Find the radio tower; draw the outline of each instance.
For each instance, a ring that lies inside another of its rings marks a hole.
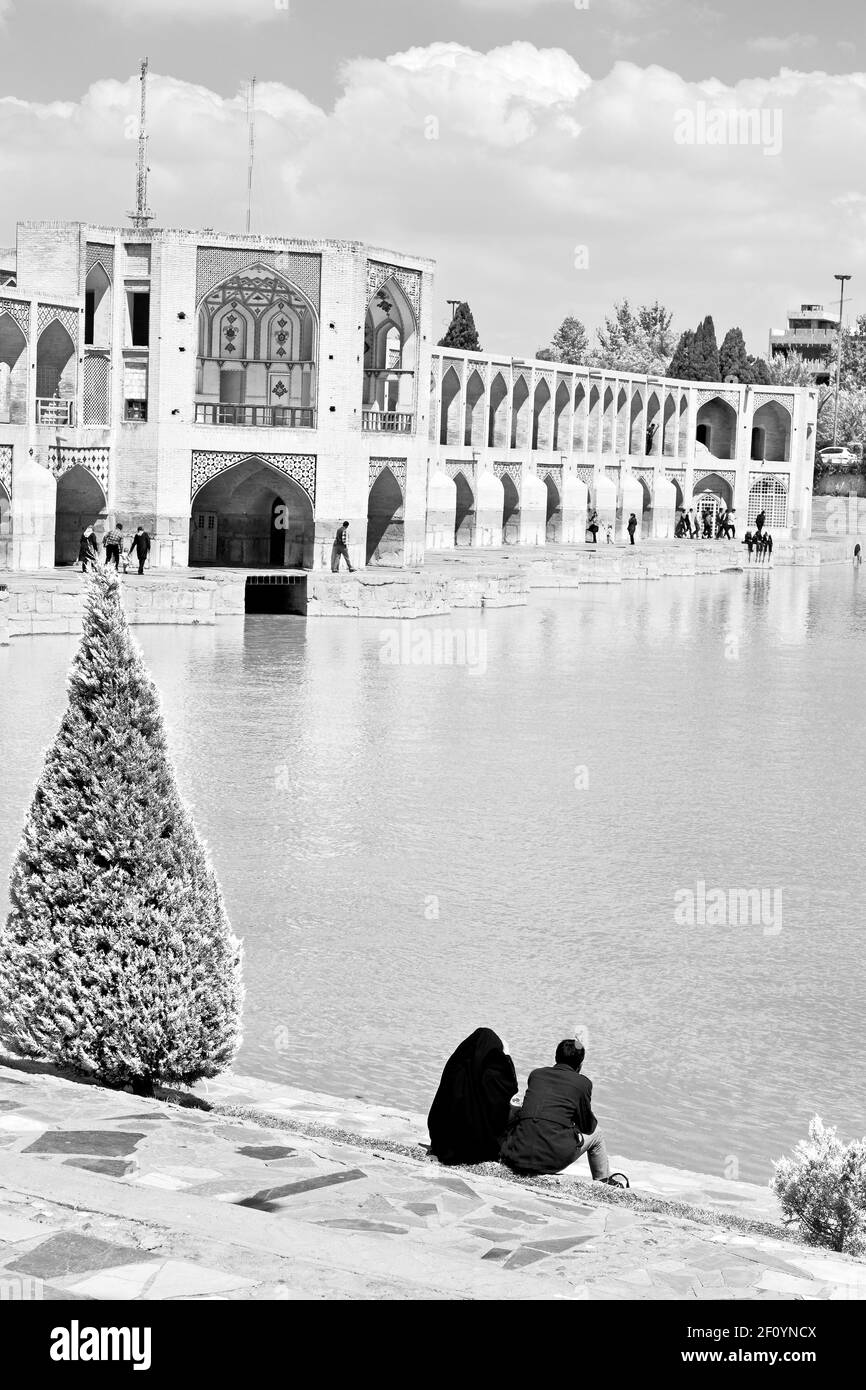
[[[145,228],[152,219],[152,215],[147,205],[147,181],[148,169],[147,160],[146,101],[148,61],[145,57],[140,66],[140,117],[138,147],[138,161],[136,185],[136,210],[130,214],[133,226],[137,228]]]

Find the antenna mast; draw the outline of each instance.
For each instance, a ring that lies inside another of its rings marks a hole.
[[[138,148],[138,161],[136,185],[136,209],[131,215],[133,226],[144,229],[152,219],[152,215],[147,205],[147,177],[148,173],[147,154],[146,102],[148,59],[144,58],[140,68],[140,114]]]
[[[247,116],[249,137],[248,180],[246,222],[246,233],[249,234],[251,229],[251,214],[253,175],[255,148],[255,92],[256,78],[252,77],[249,84],[247,100]]]

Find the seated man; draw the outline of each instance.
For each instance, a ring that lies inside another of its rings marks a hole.
[[[501,1150],[501,1160],[520,1173],[550,1174],[559,1172],[587,1153],[593,1180],[609,1182],[610,1168],[603,1135],[591,1108],[592,1082],[579,1073],[586,1053],[583,1044],[568,1038],[557,1045],[554,1066],[536,1069],[530,1074],[522,1107],[517,1118],[509,1128]]]

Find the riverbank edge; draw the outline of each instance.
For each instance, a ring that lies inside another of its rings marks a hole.
[[[162,1084],[154,1088],[154,1096],[159,1102],[181,1108],[203,1110],[230,1118],[247,1120],[275,1132],[288,1132],[406,1160],[417,1166],[438,1165],[427,1153],[426,1119],[421,1115],[367,1102],[282,1085],[231,1072],[191,1086]],[[452,1175],[471,1174],[496,1178],[526,1190],[602,1206],[618,1206],[734,1232],[739,1236],[772,1238],[812,1250],[795,1229],[776,1221],[644,1190],[639,1185],[624,1189],[609,1187],[575,1175],[522,1177],[496,1161],[477,1165],[459,1165],[442,1170]],[[8,1045],[0,1045],[0,1065],[16,1072],[46,1074],[66,1086],[116,1095],[125,1091],[44,1062],[32,1061],[13,1052]],[[635,1182],[635,1170],[667,1180],[682,1179],[685,1187],[697,1180],[710,1188],[724,1184],[718,1177],[646,1162],[636,1163],[617,1156],[611,1159],[614,1170],[626,1171]],[[766,1190],[750,1184],[728,1182],[729,1187],[766,1195]]]
[[[424,566],[414,569],[378,568],[350,573],[231,570],[171,570],[124,576],[124,605],[130,625],[213,625],[222,617],[242,616],[246,612],[247,583],[270,586],[285,581],[286,589],[303,582],[303,617],[368,617],[380,621],[443,617],[457,610],[525,606],[534,590],[574,590],[594,585],[749,572],[751,567],[740,542],[709,542],[647,542],[638,547],[604,546],[513,547],[496,551],[465,550],[429,552]],[[69,568],[62,571],[0,573],[0,646],[19,636],[80,634],[85,587],[81,573]],[[850,562],[851,548],[847,536],[806,541],[779,541],[771,559],[753,568],[765,574],[778,567],[809,567]]]

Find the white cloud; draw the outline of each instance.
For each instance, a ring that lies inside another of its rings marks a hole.
[[[0,26],[4,25],[3,24],[14,11],[12,0],[0,0]]]
[[[173,25],[206,25],[218,20],[235,23],[259,24],[277,20],[287,20],[296,4],[307,3],[307,0],[80,0],[80,3],[103,12],[114,22],[130,24],[141,21],[170,20]]]
[[[813,34],[795,32],[785,36],[758,36],[747,40],[746,46],[753,51],[772,54],[787,53],[798,50],[806,51],[815,47],[818,42],[818,36]]]
[[[691,83],[666,69],[619,62],[602,78],[592,81],[569,54],[520,42],[483,54],[451,43],[346,64],[335,108],[326,112],[281,83],[259,83],[253,229],[265,233],[357,239],[438,258],[441,319],[446,295],[470,298],[485,346],[522,353],[539,347],[568,311],[597,323],[616,297],[660,298],[674,308],[681,327],[712,311],[720,332],[739,321],[753,349],[765,349],[767,329],[789,302],[831,296],[837,265],[866,276],[864,216],[849,153],[866,143],[866,75],[803,74],[786,68],[772,78]],[[0,245],[13,240],[15,218],[77,218],[122,223],[133,193],[138,83],[97,82],[77,102],[43,103],[0,99],[0,185],[4,190]],[[244,224],[247,146],[243,90],[229,96],[156,74],[150,88],[150,199],[158,225],[241,231]],[[782,153],[770,159],[758,147],[680,146],[673,141],[677,114],[701,103],[737,111],[764,108],[781,113]],[[577,246],[589,247],[589,269],[575,270]]]

